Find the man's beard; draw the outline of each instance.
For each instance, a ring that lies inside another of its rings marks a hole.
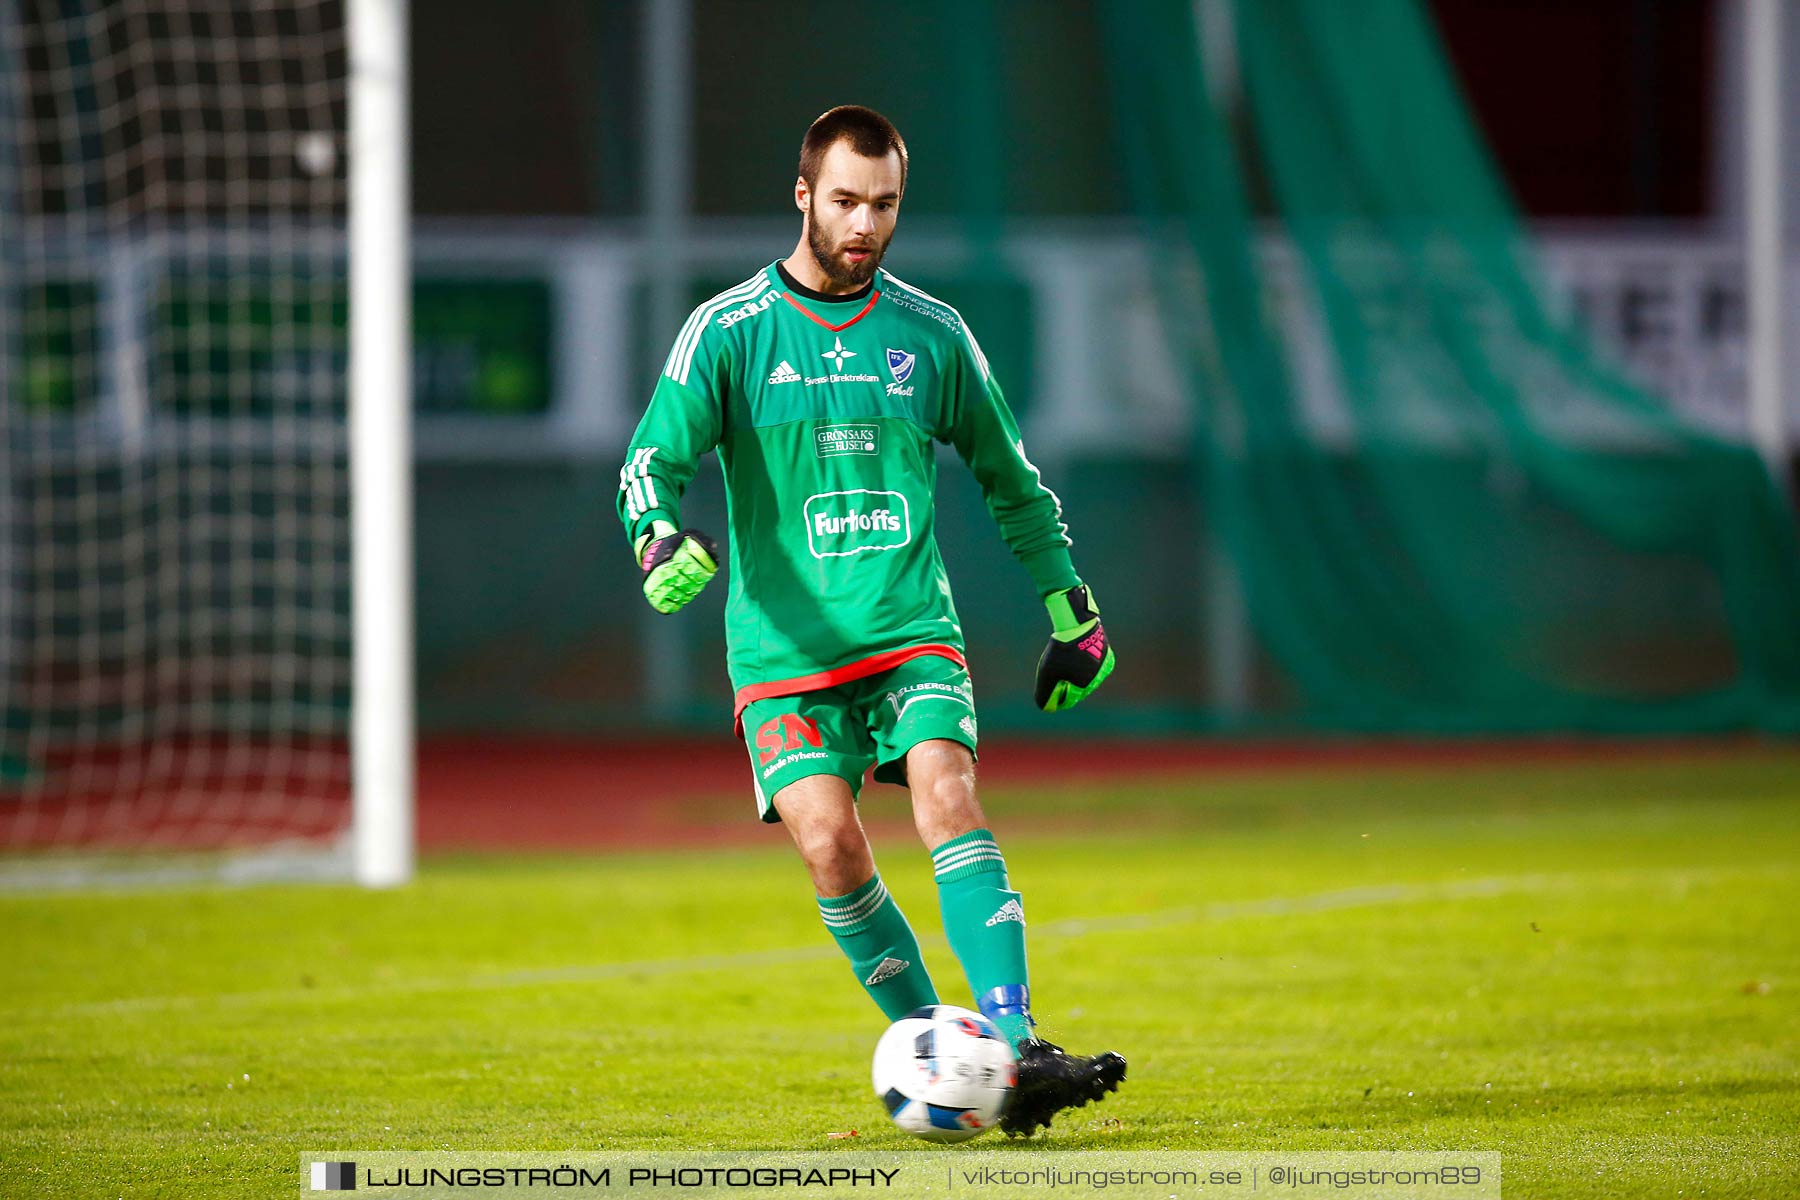
[[[859,263],[847,263],[840,260],[827,234],[815,222],[807,221],[808,246],[817,264],[834,290],[853,291],[868,283],[885,255],[889,242],[878,243],[872,246],[870,255]]]

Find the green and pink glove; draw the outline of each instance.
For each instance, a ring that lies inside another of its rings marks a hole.
[[[1115,659],[1087,585],[1052,593],[1044,599],[1053,623],[1053,635],[1038,663],[1034,700],[1041,710],[1052,713],[1072,707],[1101,685],[1114,669]]]
[[[672,614],[694,599],[717,572],[719,555],[717,544],[704,534],[692,529],[677,531],[670,522],[654,521],[651,531],[638,536],[635,549],[640,568],[644,573],[643,591],[651,606],[661,613]]]

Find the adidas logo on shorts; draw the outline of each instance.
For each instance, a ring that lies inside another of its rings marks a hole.
[[[770,385],[801,381],[801,376],[786,360],[782,360],[769,376],[767,381]]]
[[[909,961],[899,959],[892,957],[887,957],[880,963],[866,980],[865,984],[872,986],[897,976],[911,965]]]
[[[1024,924],[1025,920],[1022,906],[1018,899],[1008,899],[995,914],[986,921],[986,925],[990,927],[1009,921],[1015,921]]]

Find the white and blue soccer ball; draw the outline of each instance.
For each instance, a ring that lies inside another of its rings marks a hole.
[[[882,1036],[874,1052],[872,1074],[873,1087],[897,1127],[928,1141],[946,1143],[965,1141],[997,1123],[1016,1082],[1016,1064],[1010,1045],[990,1020],[973,1010],[942,1004],[918,1008],[892,1024]]]

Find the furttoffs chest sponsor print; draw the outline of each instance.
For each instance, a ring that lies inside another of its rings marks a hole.
[[[908,544],[912,536],[909,504],[900,492],[864,489],[816,493],[807,499],[803,508],[808,548],[814,558],[824,559],[897,549]]]

